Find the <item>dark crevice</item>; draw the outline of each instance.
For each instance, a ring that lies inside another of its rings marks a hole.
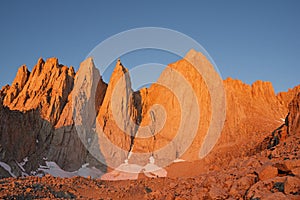
[[[131,152],[133,147],[136,135],[139,127],[142,120],[142,98],[140,92],[141,91],[135,91],[137,92],[133,92],[131,97],[132,99],[133,105],[135,110],[132,111],[136,111],[135,122],[134,120],[135,125],[133,130],[132,131],[130,141],[130,147],[128,153]]]

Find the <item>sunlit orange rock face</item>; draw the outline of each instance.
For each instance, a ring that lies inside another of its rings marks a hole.
[[[132,92],[128,71],[118,62],[112,76],[104,101],[97,118],[103,129],[111,145],[119,146],[123,151],[113,148],[107,148],[108,144],[99,139],[101,149],[108,160],[113,159],[116,165],[123,163],[125,159],[129,157],[129,162],[142,165],[148,162],[148,157],[153,156],[162,165],[171,163],[175,159],[179,158],[189,161],[199,160],[199,152],[203,144],[204,139],[211,125],[212,111],[211,103],[216,100],[211,97],[207,83],[217,79],[217,72],[213,71],[213,67],[203,54],[191,50],[185,58],[167,66],[156,83],[152,84],[149,88],[144,88],[136,92]],[[251,150],[271,132],[284,123],[288,110],[287,105],[299,90],[299,86],[286,93],[276,95],[270,82],[257,81],[250,86],[240,81],[229,78],[222,83],[225,93],[226,119],[219,139],[211,154],[204,161],[209,162],[225,162],[236,156],[246,155]],[[181,103],[193,97],[186,92],[185,84],[189,84],[198,102],[192,102],[184,107]],[[191,131],[188,125],[197,123],[195,136],[190,138],[187,133],[183,138],[180,134],[180,129]],[[199,119],[183,117],[184,113],[192,113],[197,106],[200,112]],[[192,63],[197,62],[204,70],[201,75]],[[118,105],[119,114],[113,115],[112,106]],[[210,80],[203,79],[203,73],[208,73]],[[126,124],[122,116],[127,116],[130,122]],[[187,148],[183,148],[188,140],[192,141]],[[120,90],[113,95],[114,86]],[[113,99],[119,99],[113,104],[109,103]],[[181,140],[175,140],[177,135]]]
[[[288,133],[292,134],[300,131],[300,93],[298,93],[294,98],[289,105],[289,109],[288,122]]]
[[[170,64],[162,73],[158,81],[149,88],[144,88],[139,91],[132,92],[130,78],[128,72],[119,61],[111,77],[103,103],[98,114],[97,119],[104,134],[98,138],[101,150],[106,158],[106,162],[110,162],[115,166],[119,166],[127,157],[130,163],[134,163],[142,165],[148,162],[149,157],[152,156],[163,164],[167,164],[178,158],[183,158],[189,160],[194,160],[198,159],[199,151],[206,133],[208,129],[211,117],[210,101],[210,94],[202,77],[193,64],[193,60],[197,60],[204,69],[208,68],[212,71],[213,67],[207,59],[200,53],[191,51],[186,58],[177,62]],[[202,113],[197,116],[192,115],[196,108]],[[216,75],[215,71],[211,79]],[[195,128],[191,130],[193,124]],[[105,137],[107,138],[108,142],[106,142]]]
[[[226,111],[226,122],[225,122],[221,137],[218,143],[219,148],[231,148],[231,156],[243,151],[242,148],[251,149],[257,142],[262,140],[265,136],[267,134],[271,132],[284,123],[286,116],[288,113],[288,104],[299,90],[298,86],[288,92],[288,94],[282,94],[276,95],[270,82],[257,81],[250,86],[241,82],[241,81],[228,78],[223,82],[226,89],[226,102],[227,106]],[[286,96],[283,99],[282,96]]]
[[[131,147],[136,130],[136,125],[138,116],[138,112],[135,103],[133,90],[131,88],[131,84],[128,72],[128,70],[118,61],[114,70],[107,88],[106,93],[101,106],[98,114],[97,119],[99,123],[99,130],[98,130],[100,149],[103,154],[108,165],[112,167],[116,167],[123,163],[127,157]]]
[[[19,70],[15,79],[12,85],[8,91],[6,96],[4,99],[4,105],[9,107],[12,110],[27,111],[33,109],[41,108],[41,113],[43,118],[49,121],[54,123],[58,120],[64,106],[67,101],[68,96],[71,91],[73,87],[74,78],[75,74],[73,67],[69,68],[65,66],[59,64],[57,58],[51,58],[44,62],[41,58],[38,62],[31,74],[24,65]]]
[[[142,122],[133,146],[133,152],[153,154],[157,160],[165,160],[166,163],[171,162],[177,158],[183,158],[187,160],[198,159],[199,151],[208,128],[211,116],[210,95],[206,84],[201,75],[188,59],[183,59],[169,65],[162,73],[157,82],[148,89],[144,89],[140,91],[142,102]],[[194,109],[199,109],[200,115],[194,118],[189,116],[194,112]],[[191,124],[196,124],[196,130],[190,130]],[[191,52],[187,56],[197,56],[195,52]],[[204,67],[211,67],[208,61]],[[185,148],[185,142],[191,142]],[[196,131],[195,136],[192,136],[192,131]],[[201,58],[207,60],[200,53]],[[138,138],[142,136],[147,136],[147,138]],[[187,92],[189,87],[192,93]],[[194,101],[189,102],[190,98]],[[175,139],[177,136],[178,140]]]
[[[217,166],[223,166],[234,158],[248,156],[261,149],[261,144],[273,131],[286,123],[285,119],[288,113],[288,105],[295,95],[300,92],[299,87],[298,86],[288,91],[289,92],[280,93],[276,95],[270,82],[257,81],[251,85],[246,84],[238,80],[234,80],[230,78],[223,81],[226,93],[226,119],[222,133],[216,145],[209,155],[204,160],[205,165],[213,164]],[[283,140],[286,136],[286,126],[283,126],[283,130],[280,130]],[[270,145],[268,140],[266,146]]]

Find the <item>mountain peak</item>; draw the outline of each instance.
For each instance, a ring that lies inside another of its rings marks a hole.
[[[55,123],[58,119],[64,106],[69,94],[73,87],[74,77],[75,73],[73,68],[69,68],[66,66],[59,64],[57,58],[48,58],[45,63],[41,57],[33,69],[32,73],[30,73],[25,65],[21,66],[12,85],[6,89],[5,94],[4,101],[4,105],[8,107],[13,110],[27,111],[32,109],[36,109],[40,108],[42,117],[50,122]]]
[[[192,57],[196,56],[198,52],[194,49],[190,49],[186,54],[185,57]]]
[[[271,82],[258,80],[259,81],[255,81],[252,85],[252,91],[253,95],[257,96],[258,97],[264,96],[269,99],[269,98],[274,97],[275,97],[275,94],[273,86]]]
[[[17,74],[12,84],[13,85],[20,88],[20,89],[23,88],[27,81],[29,77],[30,73],[26,65],[22,65],[18,70]]]
[[[83,62],[81,62],[78,72],[76,73],[78,74],[87,74],[85,75],[92,74],[90,73],[96,69],[96,68],[94,64],[93,58],[91,57],[86,58]]]
[[[82,65],[87,65],[93,67],[94,67],[94,61],[92,57],[89,57],[85,59],[81,64]]]
[[[184,59],[191,61],[193,61],[199,59],[205,60],[207,59],[202,53],[197,51],[193,49],[191,49],[191,51],[190,49],[186,55],[185,55]]]
[[[46,61],[47,64],[52,64],[54,66],[59,66],[58,59],[59,58],[53,57],[52,58],[48,58]]]
[[[116,63],[115,67],[111,75],[109,83],[110,87],[114,88],[119,81],[124,78],[125,82],[126,82],[126,87],[130,88],[131,90],[131,82],[129,72],[127,68],[123,66],[119,58]]]
[[[117,72],[124,74],[128,72],[128,69],[126,67],[125,68],[121,62],[120,58],[119,58],[116,63],[115,68],[113,74],[115,73],[119,73]]]

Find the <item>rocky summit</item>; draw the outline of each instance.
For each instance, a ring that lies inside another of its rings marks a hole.
[[[300,199],[300,86],[276,94],[270,82],[257,81],[251,85],[229,78],[222,80],[210,62],[202,53],[190,50],[184,58],[168,65],[155,83],[149,87],[134,91],[131,87],[130,71],[118,60],[108,84],[104,82],[92,59],[88,58],[80,64],[79,70],[60,64],[57,58],[39,59],[31,73],[25,65],[20,67],[12,84],[4,86],[0,91],[0,199],[58,198],[103,199],[230,199]]]

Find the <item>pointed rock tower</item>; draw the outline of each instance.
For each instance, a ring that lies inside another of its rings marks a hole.
[[[138,116],[138,110],[135,108],[133,91],[131,88],[131,83],[128,71],[122,64],[119,59],[116,64],[115,68],[111,76],[104,99],[99,111],[97,118],[97,122],[99,123],[97,127],[97,131],[99,135],[99,142],[101,151],[106,159],[108,166],[117,167],[124,162],[127,158],[132,145],[133,140],[135,136],[137,127],[136,125]]]

